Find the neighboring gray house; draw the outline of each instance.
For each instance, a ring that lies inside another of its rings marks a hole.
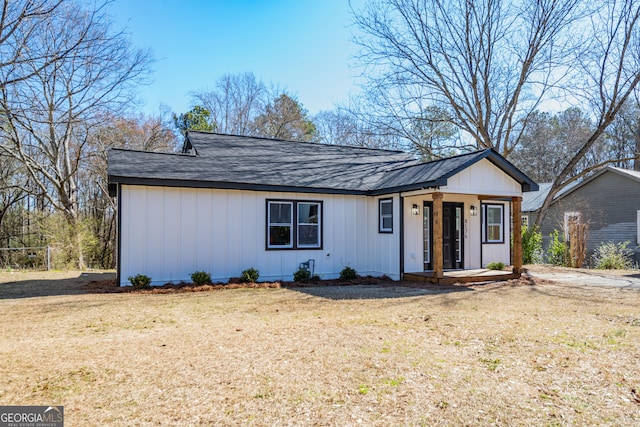
[[[640,172],[610,166],[604,168],[592,176],[582,181],[574,183],[561,190],[554,200],[541,227],[541,231],[546,246],[553,229],[565,233],[569,221],[576,220],[588,223],[589,227],[587,246],[588,254],[603,242],[612,241],[616,243],[630,241],[630,247],[636,248],[636,258],[638,258],[640,215]],[[541,183],[538,191],[523,194],[522,215],[524,224],[533,224],[550,188],[551,183]]]

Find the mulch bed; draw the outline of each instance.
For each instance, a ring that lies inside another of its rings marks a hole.
[[[88,282],[84,287],[89,293],[126,293],[149,294],[163,294],[193,292],[202,292],[219,290],[240,289],[299,288],[335,286],[371,285],[389,287],[405,287],[437,290],[458,289],[462,287],[474,289],[489,289],[499,287],[507,287],[528,286],[536,284],[529,275],[524,275],[519,279],[514,279],[506,281],[456,284],[452,285],[440,285],[420,282],[400,281],[395,281],[385,276],[380,277],[366,276],[347,281],[339,279],[325,280],[313,280],[307,283],[294,282],[290,281],[272,282],[242,283],[233,280],[228,283],[217,283],[198,285],[190,282],[170,283],[159,286],[155,286],[150,289],[136,289],[131,286],[119,287],[115,279]]]

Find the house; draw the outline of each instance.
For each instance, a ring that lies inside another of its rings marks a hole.
[[[547,244],[551,233],[556,229],[568,239],[569,222],[574,221],[588,225],[588,235],[586,244],[587,254],[592,253],[601,243],[610,241],[617,243],[628,241],[638,250],[640,231],[640,172],[609,166],[602,169],[587,179],[575,182],[562,189],[554,199],[540,228],[545,244]],[[523,223],[533,223],[550,189],[551,184],[540,184],[538,191],[524,194],[522,206]],[[636,252],[636,261],[640,260]]]
[[[188,280],[192,271],[209,271],[215,281],[225,281],[251,267],[260,270],[260,280],[290,280],[302,262],[313,267],[314,273],[325,279],[336,278],[346,265],[362,275],[385,276],[397,280],[410,273],[423,274],[438,283],[446,271],[478,269],[490,262],[502,262],[513,267],[517,276],[521,267],[521,245],[516,244],[512,260],[510,241],[512,215],[514,241],[519,242],[521,194],[538,189],[535,183],[495,151],[488,149],[422,164],[406,152],[297,142],[192,131],[188,134],[181,154],[169,154],[115,149],[109,150],[109,192],[117,197],[118,215],[117,259],[119,285],[128,285],[127,276],[143,273],[153,278],[153,285]]]

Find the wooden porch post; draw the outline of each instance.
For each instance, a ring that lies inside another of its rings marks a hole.
[[[436,192],[432,193],[433,207],[433,271],[435,282],[438,283],[438,279],[443,278],[443,227],[442,223],[443,209],[442,198],[443,200],[443,193]]]
[[[522,224],[521,207],[522,197],[518,196],[512,198],[513,231],[513,273],[520,275],[522,272],[523,259],[522,246],[522,233],[521,235]]]

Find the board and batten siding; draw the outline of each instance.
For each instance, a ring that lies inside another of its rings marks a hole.
[[[464,169],[458,173],[448,178],[446,186],[440,187],[440,191],[444,193],[450,193],[482,195],[505,197],[522,196],[522,190],[521,185],[488,160],[483,158],[482,160]]]
[[[628,241],[634,246],[638,240],[638,210],[640,210],[640,182],[623,174],[611,171],[606,171],[599,176],[572,191],[552,204],[544,220],[541,231],[545,245],[549,243],[549,236],[555,229],[562,233],[565,212],[580,212],[582,219],[589,222],[589,232],[587,242],[587,251],[592,252],[600,243],[611,241],[616,243]]]
[[[510,203],[496,200],[483,200],[475,205],[479,210],[478,217],[470,219],[474,225],[479,225],[479,228],[472,227],[469,232],[473,233],[470,239],[469,263],[467,268],[484,268],[490,262],[502,262],[508,266],[511,262],[510,236],[511,230],[511,218]],[[488,160],[483,159],[449,178],[446,186],[441,187],[441,192],[452,194],[469,194],[505,198],[517,196],[522,196],[522,188],[520,184]],[[500,243],[481,243],[481,248],[477,242],[481,242],[484,224],[478,221],[484,221],[481,207],[483,203],[504,205],[503,215],[504,241]],[[451,195],[444,201],[455,200]]]
[[[507,202],[485,201],[484,203],[503,206],[503,241],[500,243],[482,243],[482,260],[481,265],[484,269],[488,264],[496,262],[501,262],[507,265],[511,265],[511,204]]]
[[[223,282],[240,275],[243,270],[253,267],[260,271],[260,280],[291,280],[300,263],[313,259],[315,263],[315,273],[324,279],[336,278],[345,266],[350,266],[362,275],[387,275],[394,279],[399,279],[399,213],[398,197],[394,197],[394,234],[378,234],[378,212],[377,199],[362,196],[269,192],[121,185],[120,206],[121,223],[120,242],[120,285],[128,285],[128,276],[142,274],[150,276],[154,285],[191,280],[189,275],[196,271],[208,271],[214,280]],[[266,250],[266,199],[322,201],[322,245],[322,249]]]
[[[455,202],[464,204],[463,221],[463,256],[465,269],[476,269],[485,267],[489,262],[502,262],[508,265],[511,263],[510,234],[510,203],[499,200],[485,200],[484,203],[499,204],[504,206],[503,224],[505,236],[503,243],[482,243],[482,222],[483,218],[481,210],[482,203],[477,196],[480,195],[502,199],[522,195],[521,185],[488,160],[484,159],[448,178],[446,186],[442,186],[437,190],[443,193],[443,202]],[[423,219],[423,202],[432,200],[431,190],[404,192],[404,241],[405,247],[403,263],[405,272],[414,272],[423,271],[424,262]],[[413,204],[419,205],[420,215],[411,215],[411,208]],[[476,216],[470,216],[470,206],[475,206],[478,212]]]

